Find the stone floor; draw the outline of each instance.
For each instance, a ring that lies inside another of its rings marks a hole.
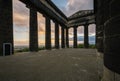
[[[58,50],[53,50],[49,51],[45,50],[35,53],[37,52],[29,53],[19,53],[11,56],[1,57],[0,58],[0,81],[100,81],[98,78],[97,70],[97,66],[96,51],[95,49],[62,49]]]

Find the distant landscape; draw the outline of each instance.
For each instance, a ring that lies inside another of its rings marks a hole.
[[[19,46],[15,46],[15,50],[21,50],[26,48],[30,48],[29,47],[28,45],[21,45]],[[90,44],[94,45],[95,43],[95,36],[89,36],[89,44]],[[83,44],[84,42],[84,36],[78,36],[78,44]],[[42,48],[45,46],[43,45],[38,46],[41,48]],[[71,41],[73,41],[73,38],[68,39]],[[72,46],[72,44],[69,45]],[[54,45],[51,46],[54,47]]]
[[[89,36],[89,44],[95,44],[95,40],[96,40],[95,36]],[[78,42],[79,42],[83,43],[84,41],[84,36],[78,36]],[[73,38],[70,38],[70,41],[73,41]]]

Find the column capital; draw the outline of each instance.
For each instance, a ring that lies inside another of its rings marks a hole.
[[[57,23],[59,22],[55,20],[51,20],[55,23]]]
[[[26,5],[27,8],[32,9],[36,11],[38,10],[34,7],[30,5]]]
[[[89,24],[85,24],[83,25],[84,27],[89,26]]]
[[[43,14],[41,15],[47,19],[50,19],[51,21],[51,18],[45,14]]]

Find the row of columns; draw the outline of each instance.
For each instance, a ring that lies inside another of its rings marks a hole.
[[[37,11],[35,9],[31,8],[30,9],[30,35],[29,33],[30,37],[30,40],[29,45],[30,51],[38,51],[38,30],[37,15]],[[45,19],[45,48],[48,50],[52,49],[51,48],[51,20],[48,16],[44,15]],[[59,24],[55,21],[54,20],[55,26],[55,48],[58,49],[61,47],[59,46],[60,45],[59,42]],[[63,48],[65,48],[65,28],[63,25],[61,28],[61,33],[62,31],[61,36],[61,46]]]
[[[13,36],[13,19],[12,4],[12,0],[5,1],[3,0],[1,1],[0,2],[0,55],[2,55],[4,51],[3,52],[4,48],[4,44],[8,44],[9,46],[7,47],[7,51],[11,51],[9,52],[13,54],[14,50],[12,49],[14,49]],[[30,6],[29,5],[30,13],[30,22],[29,24],[30,28],[29,37],[30,35],[29,40],[29,47],[30,51],[38,51],[38,31],[37,14],[37,10],[34,8]],[[45,19],[45,46],[46,49],[51,49],[51,25],[50,18],[48,16],[44,15]],[[69,31],[68,33],[69,29],[68,28],[61,24],[61,46],[62,48],[69,47]],[[55,48],[58,49],[59,49],[59,23],[55,21]],[[77,27],[74,27],[74,48],[77,48]],[[85,28],[85,47],[87,47],[88,43],[88,31],[86,26]],[[11,45],[11,50],[9,50],[9,49]],[[65,32],[66,29],[66,34]],[[7,3],[7,7],[6,5]],[[66,42],[65,40],[66,38]],[[4,36],[5,35],[7,36]]]
[[[37,11],[32,8],[30,8],[30,42],[29,46],[30,44],[29,48],[30,46],[30,51],[38,51],[38,29],[37,24],[38,26],[37,19]],[[49,50],[51,49],[51,25],[50,18],[48,16],[44,15],[45,19],[45,48]],[[63,48],[67,47],[68,49],[69,45],[69,29],[64,27],[63,25],[61,28],[61,47]],[[55,21],[54,20],[55,26],[55,48],[58,49],[59,49],[59,24]],[[84,25],[84,47],[87,48],[89,47],[88,29],[88,25]],[[77,48],[77,27],[74,27],[74,32],[73,30],[74,34],[74,46],[72,47]],[[66,30],[66,45],[65,42],[65,28]]]
[[[30,51],[38,51],[38,32],[37,34],[38,30],[37,15],[37,11],[35,9],[31,8],[30,9],[30,42],[29,46],[30,44],[29,48],[30,46]],[[45,19],[45,48],[49,50],[51,49],[51,25],[50,18],[48,16],[44,15]],[[62,26],[61,29],[61,48],[65,48],[65,47],[69,48],[69,28],[65,27],[61,25]],[[55,21],[54,20],[55,26],[55,48],[58,49],[60,48],[59,39],[59,24]],[[89,47],[88,29],[88,25],[86,25],[88,24],[84,25],[84,47],[87,48]],[[74,34],[74,43],[73,47],[76,48],[77,48],[78,44],[77,46],[77,27],[74,27],[74,32],[73,30]],[[65,28],[66,30],[66,42],[65,39]]]
[[[89,48],[89,42],[88,29],[88,25],[86,25],[88,24],[84,25],[84,48]],[[77,46],[77,36],[78,38],[77,33],[77,27],[72,28],[75,30],[73,30],[74,36],[74,40],[73,40],[74,42],[73,45],[74,43],[73,47],[76,48],[77,48],[78,44]]]

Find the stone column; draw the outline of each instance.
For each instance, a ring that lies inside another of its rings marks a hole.
[[[64,27],[61,27],[61,47],[64,48],[65,48],[65,40],[64,31]]]
[[[55,23],[55,48],[58,49],[59,49],[59,25],[56,21]]]
[[[99,29],[101,30],[99,31],[98,32],[99,38],[97,42],[101,41],[104,43],[100,43],[104,45],[100,45],[102,49],[104,54],[103,55],[104,62],[104,66],[103,70],[104,69],[102,81],[120,81],[120,10],[119,12],[120,6],[120,1],[116,0],[111,0],[113,1],[108,0],[102,1],[104,0],[95,0],[95,4],[96,4],[95,8],[96,14],[95,12],[97,28],[98,31]],[[102,48],[103,47],[105,48]],[[101,53],[101,50],[100,51]]]
[[[89,43],[88,30],[88,25],[84,25],[84,46],[85,48],[89,48]]]
[[[74,33],[73,31],[74,35],[74,46],[72,47],[77,48],[77,27],[72,28],[74,29]]]
[[[108,3],[106,2],[104,10],[105,10],[104,15],[103,13],[104,17],[104,21],[105,19],[104,26],[104,63],[106,67],[110,70],[119,74],[120,74],[120,11],[119,12],[120,6],[120,1],[114,0]],[[106,7],[106,3],[108,5],[109,4],[110,6],[109,7],[107,6]],[[120,80],[120,75],[119,76],[119,80],[115,80],[118,81]],[[107,9],[109,10],[106,10]]]
[[[30,8],[30,34],[29,38],[30,36],[29,42],[30,40],[29,45],[29,47],[31,52],[36,51],[38,51],[38,29],[37,16],[37,12],[34,8]]]
[[[3,52],[5,55],[9,55],[14,53],[13,37],[13,11],[12,7],[13,9],[12,4],[12,0],[0,0],[0,55],[3,55]],[[7,42],[9,46],[10,44],[11,49],[9,49],[9,47],[5,49],[4,49],[3,45],[7,44]],[[8,50],[11,52],[6,51]],[[6,53],[4,53],[5,51]]]
[[[46,16],[45,17],[45,25],[46,23],[45,30],[45,48],[49,50],[51,49],[51,27],[50,18]]]
[[[68,49],[69,47],[69,28],[66,28],[66,45]]]

